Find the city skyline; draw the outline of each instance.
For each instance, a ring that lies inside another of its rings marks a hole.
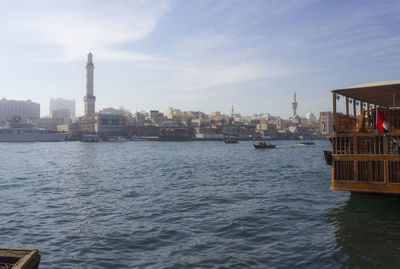
[[[110,3],[103,1],[89,1],[55,2],[45,1],[20,2],[2,1],[0,5],[2,32],[0,69],[3,75],[3,81],[1,97],[18,100],[30,99],[41,104],[41,117],[48,108],[49,98],[77,99],[77,115],[84,115],[83,97],[85,90],[85,57],[90,50],[94,54],[96,69],[94,84],[97,110],[108,107],[123,107],[132,111],[157,109],[165,112],[170,106],[185,110],[199,110],[208,113],[218,110],[228,115],[232,104],[242,116],[257,113],[270,113],[287,119],[292,113],[293,92],[297,91],[298,114],[304,116],[308,111],[318,115],[320,111],[331,111],[330,90],[375,81],[397,79],[399,66],[398,46],[400,21],[395,17],[400,9],[400,4],[395,1],[378,2],[374,1],[355,2],[341,1],[333,3],[326,1],[283,1],[277,2],[255,1],[250,5],[246,1],[194,2],[172,1],[118,1]]]

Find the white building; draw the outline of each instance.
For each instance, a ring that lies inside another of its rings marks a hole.
[[[33,102],[30,100],[25,101],[19,100],[8,100],[4,98],[0,100],[0,121],[10,120],[13,116],[17,116],[21,117],[21,122],[26,123],[29,118],[40,118],[40,104]]]
[[[70,114],[70,117],[74,118],[75,116],[75,112],[76,108],[75,104],[75,100],[70,100],[61,98],[57,98],[55,99],[51,98],[50,100],[49,107],[49,114],[51,118],[56,118],[53,116],[53,112],[56,110],[69,110]]]

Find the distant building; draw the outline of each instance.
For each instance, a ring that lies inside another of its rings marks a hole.
[[[15,100],[8,100],[4,98],[0,100],[0,121],[4,121],[9,120],[14,116],[20,116],[23,123],[27,122],[28,118],[40,118],[40,104],[33,102],[30,100],[25,101]]]
[[[53,116],[53,112],[56,110],[68,110],[70,114],[70,118],[74,118],[75,116],[75,112],[76,108],[75,104],[75,100],[71,100],[60,98],[55,99],[51,98],[49,104],[49,114],[51,118],[57,118]]]
[[[66,109],[61,109],[57,110],[54,110],[52,113],[52,117],[50,118],[57,119],[63,119],[64,121],[64,123],[68,123],[71,117],[70,114],[70,110]]]
[[[148,120],[150,120],[154,125],[158,125],[158,126],[162,125],[163,121],[165,120],[164,115],[165,114],[161,113],[157,110],[151,110],[147,119]]]
[[[63,124],[65,124],[65,120],[60,118],[31,118],[26,122],[33,124],[34,126],[39,128],[43,128],[47,130],[57,131],[58,130],[57,126]]]
[[[305,117],[309,122],[316,122],[317,120],[316,116],[311,112],[308,112]]]
[[[126,121],[124,115],[120,114],[98,113],[95,116],[95,132],[99,134],[101,136],[119,136],[124,134],[126,125]]]
[[[110,114],[127,114],[128,112],[128,111],[121,109],[116,109],[114,108],[111,107],[107,108],[103,108],[103,109],[99,111],[99,113]]]
[[[331,135],[333,132],[333,119],[332,112],[320,112],[320,116],[319,123],[320,128],[319,129],[321,134],[326,135]]]
[[[72,123],[71,123],[77,131],[77,132],[85,134],[89,133],[94,133],[95,131],[95,120],[94,116],[83,116],[81,117],[72,119]]]
[[[278,132],[275,124],[267,123],[268,122],[263,122],[256,125],[256,132],[258,133],[262,136],[270,136],[271,138],[275,138],[278,136]]]

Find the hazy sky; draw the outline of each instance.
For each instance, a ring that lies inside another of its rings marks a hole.
[[[221,111],[227,114],[233,104],[239,113],[246,115],[267,112],[287,118],[291,113],[292,92],[297,91],[298,113],[304,115],[311,110],[314,114],[331,109],[330,90],[374,81],[400,79],[400,1],[302,0],[241,0],[173,0],[169,1],[123,0],[30,1],[0,0],[0,98],[32,100],[41,103],[41,115],[48,115],[48,99],[60,97],[77,100],[77,115],[83,114],[83,97],[85,93],[85,67],[87,54],[90,50],[94,54],[96,109],[107,107],[124,107],[132,111],[157,109],[163,112],[170,106],[184,110]]]

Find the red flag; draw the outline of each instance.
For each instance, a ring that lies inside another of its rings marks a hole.
[[[387,122],[385,117],[384,114],[377,109],[376,112],[376,128],[381,131],[384,132],[384,131],[388,132],[390,130],[390,126],[388,122]]]

